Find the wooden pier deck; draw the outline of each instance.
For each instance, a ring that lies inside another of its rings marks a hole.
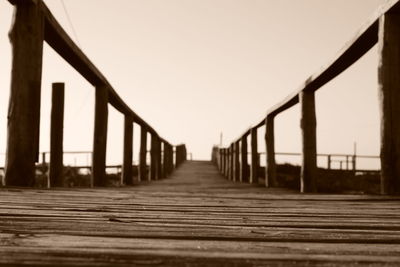
[[[25,264],[29,265],[130,266],[256,266],[271,265],[278,266],[298,264],[331,266],[354,265],[374,265],[397,266],[400,262],[400,199],[380,196],[301,194],[283,189],[269,189],[259,186],[229,182],[220,175],[215,166],[208,162],[185,162],[170,178],[132,187],[83,189],[53,189],[49,190],[6,188],[0,189],[0,265]]]

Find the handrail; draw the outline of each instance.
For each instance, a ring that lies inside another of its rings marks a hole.
[[[50,46],[91,84],[95,87],[96,94],[95,105],[95,121],[92,160],[93,185],[100,186],[105,186],[105,160],[107,135],[108,103],[125,116],[124,136],[123,179],[126,184],[132,184],[132,156],[133,122],[141,126],[140,159],[140,179],[160,179],[170,174],[174,169],[173,150],[173,145],[159,135],[156,130],[137,114],[125,103],[105,77],[68,35],[42,0],[7,0],[16,7],[14,23],[10,36],[13,47],[13,69],[11,83],[11,89],[10,106],[19,110],[9,113],[9,138],[7,146],[7,154],[6,179],[9,185],[28,186],[32,185],[35,178],[35,161],[38,161],[39,150],[40,93],[43,45],[43,41],[47,42]],[[53,89],[51,129],[51,147],[50,184],[59,186],[63,168],[62,156],[64,89],[64,83],[53,83]],[[150,173],[147,178],[146,160],[147,142],[147,133],[151,134],[151,156]],[[186,149],[184,145],[177,145],[176,162],[180,164],[186,160]],[[19,101],[26,101],[25,105],[13,105]],[[26,129],[32,129],[33,134],[27,136]]]
[[[398,4],[400,0],[388,0],[387,2],[380,6],[367,22],[362,26],[351,40],[344,45],[344,46],[332,60],[318,71],[303,82],[298,88],[298,89],[289,94],[280,102],[268,109],[263,119],[249,128],[243,135],[248,135],[251,129],[262,127],[265,123],[265,119],[269,116],[275,116],[280,113],[299,103],[299,93],[305,91],[316,91],[336,77],[359,59],[373,47],[378,41],[379,18],[392,9],[400,9]],[[241,137],[234,141],[239,141]]]
[[[252,158],[256,159],[257,149],[257,129],[266,125],[266,148],[267,160],[265,173],[266,179],[266,186],[274,186],[276,182],[275,151],[274,142],[274,118],[280,113],[299,103],[301,104],[301,121],[303,149],[301,154],[303,158],[301,173],[301,192],[316,192],[316,127],[315,104],[315,92],[356,62],[374,46],[378,43],[380,47],[379,83],[382,120],[381,134],[382,138],[381,155],[381,165],[384,169],[381,175],[382,183],[382,193],[393,193],[400,194],[400,186],[392,186],[400,184],[400,170],[398,154],[400,156],[400,133],[393,130],[400,124],[400,119],[390,115],[399,113],[394,104],[400,101],[400,95],[397,100],[397,92],[400,85],[396,78],[400,70],[400,62],[398,58],[400,43],[400,23],[398,18],[400,14],[400,0],[388,0],[379,7],[371,17],[360,29],[350,41],[346,43],[336,56],[318,71],[307,79],[294,91],[287,96],[280,102],[268,109],[263,119],[246,130],[227,147],[214,150],[213,157],[217,162],[222,173],[230,179],[239,179],[243,181],[248,179],[252,183],[258,183],[257,168],[252,166],[249,177],[247,177],[247,171],[239,159],[240,156],[244,162],[248,160],[243,157],[243,153],[247,154],[247,135],[251,136]],[[239,151],[239,144],[243,145]],[[215,155],[215,151],[218,155],[218,160]]]

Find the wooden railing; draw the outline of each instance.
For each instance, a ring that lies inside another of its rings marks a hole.
[[[276,186],[276,172],[274,134],[274,119],[276,115],[299,103],[301,107],[301,130],[302,134],[301,173],[301,192],[316,192],[317,166],[316,120],[315,107],[315,92],[358,60],[376,44],[378,44],[380,56],[378,69],[379,79],[379,95],[381,119],[381,194],[400,194],[400,104],[400,43],[400,5],[399,0],[389,0],[380,7],[372,17],[332,61],[318,72],[310,77],[296,90],[281,102],[269,109],[264,119],[246,131],[237,139],[233,141],[229,147],[216,149],[214,158],[222,171],[222,165],[229,167],[225,175],[239,177],[241,181],[245,181],[247,173],[247,138],[250,134],[251,142],[250,147],[251,152],[250,183],[258,183],[257,168],[257,129],[263,126],[267,127],[265,137],[266,151],[265,186],[270,187]]]
[[[141,180],[150,179],[160,179],[170,174],[174,170],[173,146],[159,135],[149,124],[133,111],[129,107],[120,97],[104,76],[71,39],[57,21],[44,3],[40,0],[8,0],[15,8],[13,25],[9,35],[12,45],[12,67],[11,88],[8,117],[8,133],[5,175],[5,184],[11,186],[33,186],[35,177],[35,164],[39,157],[39,132],[43,42],[45,41],[89,82],[95,87],[95,110],[94,133],[92,161],[92,186],[106,186],[105,170],[106,166],[106,154],[108,111],[108,103],[125,116],[124,130],[122,174],[124,183],[128,185],[132,184],[132,171],[133,123],[141,126],[140,154],[139,163],[139,176]],[[63,139],[64,83],[53,83],[51,121],[50,186],[62,186],[63,160]],[[147,136],[148,132],[151,136],[151,155],[150,174],[147,175],[146,166]],[[186,150],[184,144],[176,147],[176,161],[178,165],[186,159]]]

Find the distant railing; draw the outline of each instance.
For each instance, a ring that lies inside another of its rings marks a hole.
[[[141,128],[139,168],[139,179],[143,181],[163,178],[171,174],[174,168],[183,162],[186,158],[186,150],[185,145],[175,146],[176,153],[175,166],[173,155],[174,146],[161,137],[149,124],[133,111],[129,107],[121,98],[103,75],[66,33],[54,17],[42,0],[8,0],[15,8],[13,24],[10,34],[10,39],[13,47],[12,52],[13,57],[12,62],[11,88],[8,118],[8,135],[5,174],[5,184],[11,186],[33,186],[35,178],[35,162],[39,161],[40,90],[41,86],[43,43],[45,41],[52,48],[95,87],[95,109],[94,132],[91,173],[92,173],[91,186],[106,186],[106,154],[108,111],[108,103],[117,110],[124,115],[124,127],[122,175],[124,184],[131,185],[132,179],[133,123],[139,124]],[[63,178],[63,127],[64,105],[64,83],[53,83],[52,94],[50,164],[49,174],[50,186],[61,186]],[[149,176],[146,168],[147,134],[151,135],[151,155]]]
[[[309,77],[300,87],[282,101],[270,109],[261,121],[246,131],[228,147],[213,149],[213,159],[218,165],[221,172],[229,178],[252,183],[258,183],[258,174],[257,129],[263,126],[267,127],[265,136],[266,152],[265,185],[270,188],[277,185],[276,176],[274,122],[275,116],[300,102],[301,108],[301,127],[302,137],[301,172],[300,176],[301,192],[316,192],[317,168],[316,129],[315,100],[315,92],[353,64],[378,43],[380,56],[379,63],[379,95],[381,119],[381,194],[400,194],[400,115],[400,89],[400,81],[399,77],[400,69],[400,5],[399,0],[387,0],[353,38],[332,61],[315,74]],[[247,138],[250,134],[251,142],[250,146],[251,154],[251,165],[249,178],[247,170]]]

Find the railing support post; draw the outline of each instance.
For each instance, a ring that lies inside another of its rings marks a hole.
[[[229,173],[230,161],[230,154],[229,147],[225,148],[225,170],[224,175],[227,179],[229,177]]]
[[[315,93],[312,91],[302,91],[299,95],[299,99],[301,106],[301,118],[302,140],[302,153],[301,180],[301,193],[310,192],[316,192],[317,167],[316,154],[317,149],[316,144],[316,125],[315,102]]]
[[[174,170],[174,148],[171,144],[168,146],[169,158],[169,174],[171,174]]]
[[[240,160],[239,141],[236,141],[234,144],[234,171],[233,180],[234,182],[239,181],[240,177]]]
[[[17,1],[15,6],[14,21],[10,34],[10,40],[12,44],[12,62],[11,85],[8,113],[8,129],[7,150],[5,172],[5,179],[6,185],[15,186],[33,186],[35,182],[35,164],[38,160],[39,146],[40,116],[41,80],[42,72],[42,61],[44,30],[44,21],[40,6],[41,1]]]
[[[50,187],[58,187],[63,186],[63,139],[64,105],[64,83],[52,83],[52,96],[51,119],[50,142],[50,164],[49,173]]]
[[[381,194],[400,195],[400,106],[399,104],[400,98],[400,15],[397,10],[387,13],[380,18],[379,23],[379,48],[380,56],[378,73],[380,110],[381,116]]]
[[[162,179],[161,178],[163,177],[162,170],[162,153],[161,140],[158,136],[157,138],[156,143],[157,144],[156,149],[156,167],[157,165],[156,180]]]
[[[95,98],[95,112],[94,135],[93,149],[92,170],[92,180],[93,186],[106,186],[106,174],[105,170],[106,164],[106,158],[107,136],[108,112],[108,88],[103,85],[96,87]]]
[[[327,169],[330,170],[331,168],[331,155],[328,155],[327,158]]]
[[[232,147],[231,145],[227,148],[228,152],[228,163],[227,178],[229,180],[231,179],[232,167]]]
[[[153,132],[151,135],[151,139],[150,158],[150,170],[149,181],[151,180],[155,180],[157,176],[157,137]]]
[[[265,179],[265,186],[268,187],[276,187],[277,185],[276,167],[275,156],[274,130],[274,116],[267,116],[265,123],[266,125],[265,141],[266,143],[266,156]]]
[[[247,182],[248,180],[248,158],[247,139],[247,135],[243,135],[241,139],[241,153],[240,178],[240,182]]]
[[[122,178],[123,184],[128,185],[132,185],[133,183],[132,159],[133,151],[133,118],[127,115],[125,115],[124,120],[124,138],[123,145],[124,143],[123,152],[123,159],[122,174]]]
[[[259,164],[258,160],[257,141],[257,128],[252,128],[251,131],[251,168],[250,183],[257,184],[258,184],[258,172]]]
[[[147,166],[146,162],[147,154],[147,132],[146,128],[142,125],[141,126],[140,144],[139,159],[139,175],[138,173],[139,179],[137,180],[141,181],[145,181],[147,178]]]
[[[162,163],[163,169],[162,178],[165,178],[169,176],[169,144],[167,142],[163,141],[163,165]]]

